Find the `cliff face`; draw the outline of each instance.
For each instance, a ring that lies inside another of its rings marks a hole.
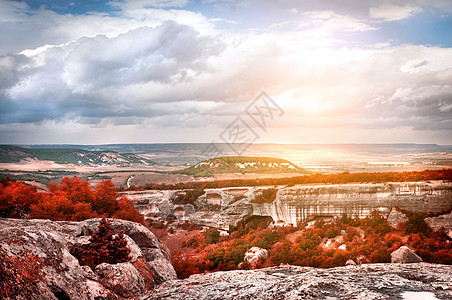
[[[452,207],[452,183],[445,183],[436,182],[432,183],[392,183],[370,184],[349,184],[306,186],[297,186],[280,189],[274,202],[270,204],[253,204],[253,215],[269,215],[276,221],[281,220],[295,225],[299,223],[316,217],[339,216],[344,213],[350,216],[365,217],[373,210],[378,210],[385,215],[389,214],[391,208],[396,206],[406,210],[418,212],[439,212]]]
[[[80,222],[55,222],[47,220],[32,220],[0,219],[0,298],[7,299],[122,299],[142,294],[151,289],[157,284],[176,278],[176,273],[170,262],[169,251],[148,229],[141,225],[133,222],[121,220],[110,220],[115,231],[123,230],[128,246],[131,250],[129,261],[116,264],[103,263],[96,266],[94,270],[87,266],[81,266],[78,260],[71,253],[72,247],[89,243],[89,232],[97,230],[100,219],[91,219]]]
[[[192,205],[176,205],[172,202],[179,191],[152,191],[129,193],[128,195],[135,200],[137,209],[148,218],[164,218],[173,217],[179,220],[188,220],[195,223],[227,229],[229,225],[234,225],[245,216],[251,215],[270,216],[279,224],[290,223],[294,225],[318,217],[325,217],[340,216],[344,213],[350,216],[363,217],[369,215],[372,210],[379,210],[383,215],[388,215],[392,208],[397,206],[403,209],[418,212],[440,212],[452,207],[452,182],[412,182],[406,183],[350,184],[318,185],[302,185],[290,187],[278,187],[276,198],[272,203],[253,203],[256,196],[261,193],[264,187],[250,187],[210,189],[196,201],[196,208]]]
[[[452,266],[421,263],[413,264],[374,264],[326,269],[291,266],[282,266],[256,270],[219,272],[205,274],[193,275],[186,279],[164,282],[148,295],[141,298],[141,300],[160,299],[194,299],[198,300],[227,299],[451,299],[452,295]]]

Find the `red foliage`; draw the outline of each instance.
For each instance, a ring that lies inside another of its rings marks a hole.
[[[134,207],[133,202],[124,196],[117,201],[117,192],[114,187],[113,183],[109,180],[104,180],[98,184],[95,191],[91,189],[87,181],[81,180],[76,176],[71,178],[65,177],[62,181],[60,186],[54,183],[49,184],[49,192],[37,192],[35,187],[26,185],[22,182],[18,182],[7,180],[0,181],[0,217],[25,218],[42,218],[56,220],[78,221],[90,218],[100,217],[110,217],[119,218],[141,223],[144,223],[144,218]]]
[[[267,249],[270,257],[262,264],[267,267],[282,264],[291,264],[303,266],[322,267],[330,267],[343,266],[348,259],[356,259],[361,256],[361,262],[384,263],[391,262],[390,253],[403,245],[416,249],[416,253],[422,257],[424,261],[437,263],[452,264],[452,245],[443,232],[433,232],[426,238],[421,231],[407,235],[404,230],[392,229],[378,212],[374,212],[364,219],[341,218],[327,223],[322,221],[316,222],[315,226],[307,228],[304,223],[297,227],[281,227],[270,229],[256,225],[254,220],[248,224],[240,224],[236,227],[232,227],[233,232],[228,237],[222,238],[212,244],[212,234],[213,230],[209,230],[184,243],[182,249],[174,257],[175,268],[180,279],[199,272],[237,269],[239,263],[243,261],[244,254],[250,248],[255,246]],[[328,239],[334,242],[338,237],[345,250],[323,247]],[[293,244],[286,236],[296,231],[298,237]],[[423,226],[419,226],[417,230],[424,231]]]
[[[173,266],[176,271],[177,274],[179,279],[183,279],[188,277],[193,274],[197,274],[200,273],[198,268],[195,265],[195,261],[191,256],[183,254],[182,252],[178,252],[173,258],[172,263]]]
[[[96,187],[95,195],[95,199],[92,205],[94,210],[101,215],[107,214],[105,215],[112,215],[119,210],[119,205],[117,199],[117,191],[116,191],[113,183],[109,180],[102,180]]]
[[[298,176],[286,178],[271,178],[249,179],[224,180],[210,181],[197,181],[173,184],[157,184],[153,183],[138,187],[134,186],[127,190],[140,190],[144,189],[153,190],[169,190],[190,189],[195,190],[211,188],[236,187],[241,186],[266,186],[289,185],[303,184],[322,183],[338,183],[393,182],[406,182],[415,181],[438,180],[452,180],[452,169],[443,169],[441,170],[430,170],[406,172],[393,172],[371,173],[353,173],[345,172],[338,174],[318,174]]]
[[[124,196],[123,195],[118,202],[118,209],[115,214],[111,217],[115,218],[128,220],[144,224],[144,218],[142,214],[141,214],[135,209],[133,201]]]
[[[7,180],[2,180],[0,183],[0,217],[25,218],[29,216],[30,206],[37,202],[39,198],[35,186],[26,186],[23,182],[19,182]]]
[[[95,192],[91,188],[87,180],[79,180],[78,176],[73,176],[72,178],[66,177],[63,178],[60,185],[52,183],[49,184],[49,190],[52,192],[60,191],[64,192],[66,196],[71,202],[76,203],[95,203]]]
[[[81,265],[89,265],[93,270],[97,264],[106,263],[112,264],[129,261],[129,254],[131,250],[127,246],[127,242],[123,235],[123,232],[115,233],[112,228],[110,222],[105,219],[101,219],[97,232],[93,233],[90,239],[90,243],[88,244],[71,249],[71,254],[72,254],[79,259]]]
[[[0,299],[15,299],[19,297],[23,299],[32,299],[34,295],[40,295],[40,290],[37,283],[42,276],[42,269],[45,264],[42,259],[32,254],[30,250],[24,250],[20,258],[8,255],[0,246]]]
[[[30,209],[31,213],[29,218],[35,218],[57,220],[78,221],[89,218],[96,217],[98,216],[93,212],[89,203],[74,203],[67,198],[65,193],[61,191],[56,191],[52,193],[41,193],[41,198],[37,203],[32,205]]]

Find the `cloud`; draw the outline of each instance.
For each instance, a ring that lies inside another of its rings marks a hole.
[[[406,16],[416,13],[415,4],[394,7],[379,6],[372,11],[373,19],[369,19],[369,5],[361,2],[356,9],[345,12],[338,9],[316,10],[313,3],[308,12],[289,0],[283,13],[292,17],[267,28],[240,30],[240,19],[231,31],[219,29],[227,18],[207,18],[203,13],[171,8],[161,9],[165,6],[185,5],[185,1],[175,2],[167,1],[111,2],[118,10],[115,14],[63,15],[44,9],[32,10],[23,2],[0,2],[7,11],[8,18],[0,20],[0,99],[0,138],[9,141],[36,142],[62,142],[61,135],[69,143],[83,132],[106,135],[105,142],[188,141],[192,139],[207,142],[229,124],[263,90],[285,110],[284,117],[273,123],[276,138],[292,131],[301,134],[303,128],[322,135],[340,129],[360,137],[381,132],[386,142],[392,131],[410,138],[420,131],[445,140],[446,133],[452,131],[451,111],[452,49],[432,46],[396,45],[389,41],[367,44],[347,39],[351,36],[368,37],[378,32],[377,24],[403,16],[400,7],[404,8]],[[90,137],[85,142],[102,142]],[[291,14],[290,8],[297,8],[298,14]],[[33,136],[46,138],[41,141]]]
[[[127,0],[123,1],[110,1],[108,4],[112,6],[117,7],[123,10],[137,9],[153,7],[182,7],[186,5],[188,1],[186,0]]]
[[[338,14],[330,10],[325,11],[311,11],[304,14],[311,16],[314,23],[320,23],[324,28],[340,31],[363,31],[376,30],[377,28],[369,24],[364,20],[362,20],[349,16]]]
[[[167,20],[172,20],[192,27],[205,34],[214,32],[214,23],[200,13],[179,9],[171,9],[162,7],[162,3],[174,3],[170,1],[149,1],[111,2],[120,6],[119,10],[113,14],[98,12],[92,12],[88,14],[75,15],[71,14],[60,14],[43,7],[37,10],[31,9],[26,3],[6,0],[0,2],[0,55],[15,53],[28,49],[34,49],[46,45],[57,45],[69,43],[84,37],[94,37],[98,35],[104,35],[111,38],[135,29],[146,26],[154,27]],[[157,7],[144,5],[145,3],[159,5]],[[178,3],[182,5],[182,1],[175,1]]]
[[[158,102],[188,100],[186,95],[181,99],[171,99],[167,92],[176,86],[186,84],[195,78],[213,72],[208,62],[209,57],[221,54],[224,45],[210,37],[202,35],[191,27],[166,20],[162,25],[153,28],[145,27],[137,29],[113,38],[98,36],[94,38],[83,38],[75,42],[58,47],[47,47],[38,51],[25,52],[30,56],[21,55],[5,56],[0,59],[2,86],[0,93],[2,100],[1,118],[3,123],[21,122],[32,123],[56,119],[75,118],[85,118],[85,122],[98,123],[105,118],[124,119],[128,117],[151,118],[161,113],[172,114],[171,110],[159,109],[152,104]],[[144,95],[139,91],[141,86],[160,87],[163,91]],[[188,108],[181,102],[179,108]]]
[[[225,127],[232,118],[241,113],[248,103],[264,90],[281,104],[286,111],[285,118],[274,126],[284,128],[299,126],[317,127],[394,128],[401,126],[434,130],[452,129],[448,114],[452,92],[449,84],[452,80],[451,49],[421,46],[381,47],[367,49],[342,47],[338,49],[312,47],[315,40],[306,39],[303,44],[293,43],[296,32],[256,34],[252,36],[223,36],[203,35],[190,26],[168,21],[154,28],[142,27],[113,38],[102,36],[83,38],[68,44],[41,48],[21,55],[5,56],[0,59],[1,73],[3,86],[0,94],[2,98],[1,119],[3,123],[76,122],[97,127],[122,126],[145,124],[164,128],[173,125],[189,128],[201,128],[205,126]]]
[[[409,5],[409,4],[401,6],[389,4],[384,4],[374,7],[369,7],[369,13],[370,17],[374,19],[378,19],[384,21],[395,21],[405,19],[410,17],[422,11],[421,7],[413,5]]]

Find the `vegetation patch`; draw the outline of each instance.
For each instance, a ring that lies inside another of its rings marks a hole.
[[[70,250],[71,254],[77,258],[81,265],[87,265],[94,270],[95,266],[102,263],[114,264],[129,261],[129,254],[131,251],[127,246],[127,242],[123,235],[123,231],[117,233],[113,230],[110,222],[106,219],[102,219],[99,224],[97,232],[92,233],[89,244],[74,247]]]
[[[215,228],[201,233],[184,243],[182,248],[173,256],[173,264],[179,277],[184,278],[192,274],[208,272],[238,269],[246,251],[252,247],[259,247],[268,250],[269,257],[260,267],[267,267],[285,264],[326,268],[344,266],[348,259],[357,261],[359,256],[362,262],[381,263],[387,263],[391,261],[390,253],[405,245],[413,249],[425,262],[447,264],[452,265],[452,246],[446,234],[442,231],[426,230],[424,226],[410,226],[412,222],[418,224],[417,217],[396,228],[391,228],[384,217],[377,211],[373,211],[369,216],[363,219],[349,217],[344,215],[340,218],[328,221],[317,221],[313,227],[304,222],[297,227],[290,226],[282,227],[268,227],[270,219],[254,216],[245,219],[236,226],[231,226],[229,236],[218,236]],[[406,232],[406,226],[411,229]],[[329,243],[329,247],[324,246]]]
[[[32,159],[53,161],[57,163],[64,164],[90,165],[97,164],[109,164],[125,166],[132,164],[136,164],[153,165],[155,162],[131,153],[119,153],[112,151],[92,151],[77,149],[45,149],[43,148],[35,149],[6,145],[0,145],[0,162],[5,163],[18,162],[23,159]]]
[[[277,158],[263,157],[230,156],[228,157],[219,157],[200,162],[198,164],[182,170],[171,172],[175,174],[181,174],[192,175],[195,177],[206,177],[214,174],[231,173],[303,173],[307,174],[308,172],[294,165],[294,164],[287,160]]]
[[[29,186],[20,181],[5,179],[0,180],[0,217],[13,218],[30,218],[71,221],[80,221],[86,219],[100,217],[110,217],[129,220],[141,223],[145,220],[142,215],[134,208],[134,203],[125,196],[118,199],[118,194],[113,184],[110,180],[103,180],[97,185],[95,190],[92,189],[87,181],[81,180],[76,176],[71,178],[67,177],[63,178],[60,185],[49,183],[49,191],[43,192],[38,192],[34,186]]]
[[[356,183],[372,183],[395,182],[410,182],[436,180],[443,180],[452,181],[452,169],[443,169],[441,170],[432,170],[405,172],[360,173],[353,173],[345,172],[338,174],[316,174],[299,176],[282,178],[243,179],[207,181],[197,181],[173,184],[149,184],[131,189],[166,190],[191,189],[203,189],[214,188],[237,187],[262,186],[275,186],[282,185],[291,186],[301,184],[333,184]]]
[[[252,201],[249,202],[253,203],[271,203],[276,199],[277,191],[279,191],[275,188],[271,188],[263,190],[262,191],[262,192],[257,195]]]

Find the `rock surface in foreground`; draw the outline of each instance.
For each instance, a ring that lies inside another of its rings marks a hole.
[[[91,219],[80,222],[55,222],[47,220],[28,220],[6,219],[0,218],[0,298],[13,299],[125,299],[121,297],[135,297],[153,288],[155,284],[176,278],[176,274],[170,262],[168,249],[145,227],[137,223],[122,220],[110,219],[113,229],[117,231],[123,230],[128,246],[132,250],[129,262],[117,264],[99,264],[94,271],[87,266],[80,266],[79,261],[69,252],[72,247],[89,242],[90,233],[97,230],[100,219]]]
[[[219,272],[207,274],[194,275],[184,280],[176,280],[163,283],[149,295],[141,298],[141,300],[162,299],[194,299],[198,300],[231,299],[329,299],[367,299],[402,299],[402,295],[407,292],[428,292],[440,299],[452,299],[452,266],[423,263],[413,264],[370,264],[359,267],[353,266],[326,269],[290,266],[282,266],[256,270]]]

